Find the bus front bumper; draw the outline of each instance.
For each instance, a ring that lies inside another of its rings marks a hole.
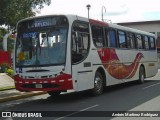
[[[61,74],[63,75],[60,75],[54,78],[32,79],[27,79],[23,78],[18,75],[16,75],[14,76],[15,86],[17,90],[22,91],[60,91],[73,89],[73,85],[71,75],[65,74]]]

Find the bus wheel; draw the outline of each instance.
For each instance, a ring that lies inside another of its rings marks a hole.
[[[139,83],[144,83],[145,76],[145,72],[144,67],[141,66],[139,72]]]
[[[54,97],[58,97],[60,95],[61,91],[50,91],[46,92],[51,96]]]
[[[103,78],[100,72],[97,71],[95,75],[94,82],[94,88],[92,90],[93,95],[98,95],[102,94],[103,90]]]

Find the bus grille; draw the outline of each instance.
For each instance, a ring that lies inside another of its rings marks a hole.
[[[42,83],[42,88],[58,88],[60,86],[56,84],[52,84],[44,83],[43,85]],[[35,85],[36,84],[26,84],[21,86],[24,88],[36,88]]]

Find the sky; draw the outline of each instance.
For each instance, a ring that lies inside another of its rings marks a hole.
[[[46,4],[42,10],[41,8],[40,14],[37,14],[37,16],[47,15],[54,14],[72,14],[84,17],[88,17],[88,11],[86,7],[89,3],[91,6],[91,7],[89,11],[90,17],[90,18],[98,20],[101,20],[102,18],[102,10],[103,12],[103,17],[106,22],[118,23],[121,22],[128,22],[145,21],[160,20],[160,0],[51,0],[51,4],[50,6],[46,6]]]

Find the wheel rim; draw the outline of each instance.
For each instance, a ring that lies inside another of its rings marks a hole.
[[[96,91],[101,91],[102,87],[102,78],[101,80],[100,76],[96,76],[95,81],[94,85],[95,83],[95,87]]]
[[[143,84],[145,77],[143,68],[141,68],[140,75],[140,80]]]
[[[144,81],[144,74],[142,74],[141,77],[141,81]]]

